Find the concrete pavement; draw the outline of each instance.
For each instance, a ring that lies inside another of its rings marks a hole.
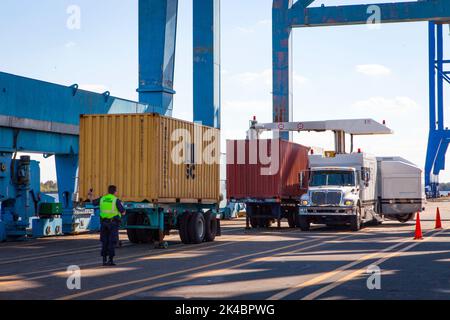
[[[426,212],[421,215],[425,241],[414,241],[414,222],[403,224],[393,221],[386,221],[382,226],[367,226],[360,232],[354,233],[344,228],[327,228],[316,225],[310,233],[288,228],[261,230],[244,230],[245,220],[223,222],[223,235],[216,242],[197,245],[182,245],[176,233],[168,237],[170,247],[166,250],[158,250],[146,245],[133,245],[128,242],[125,233],[121,235],[124,245],[118,252],[118,267],[106,268],[100,266],[98,235],[86,235],[35,240],[25,243],[8,243],[0,245],[0,299],[185,299],[293,299],[450,299],[450,229],[450,202],[428,203]],[[81,290],[68,290],[67,283],[69,266],[79,266],[81,270]],[[435,211],[440,206],[444,230],[434,230]],[[368,290],[368,278],[370,283],[379,283],[382,289]],[[379,273],[373,271],[380,270],[380,282],[374,282]]]

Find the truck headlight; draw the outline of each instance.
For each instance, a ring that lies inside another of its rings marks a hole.
[[[303,206],[308,206],[309,205],[309,201],[307,200],[302,200],[301,203]]]
[[[354,201],[352,200],[344,200],[344,205],[347,206],[353,206],[354,205]]]

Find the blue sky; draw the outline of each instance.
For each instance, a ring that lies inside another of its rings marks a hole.
[[[366,26],[298,29],[294,31],[294,119],[299,121],[328,119],[369,117],[380,121],[385,120],[395,132],[394,136],[358,138],[355,146],[377,155],[398,155],[409,159],[423,167],[428,133],[428,108],[427,23],[406,23],[402,24],[383,25],[380,29],[370,30]],[[66,85],[77,83],[86,89],[102,92],[108,89],[115,96],[136,100],[138,57],[137,0],[70,0],[1,0],[0,5],[0,70]],[[271,121],[271,0],[222,0],[222,119],[223,139],[243,138],[250,119],[256,115],[260,121]],[[192,120],[192,0],[180,0],[175,85],[174,117]],[[327,134],[295,134],[295,140],[303,144],[332,148],[332,136]],[[81,30],[69,30],[66,26],[68,5],[77,4],[81,9]],[[42,162],[44,180],[54,178],[53,161]],[[361,3],[366,1],[322,1],[326,5]],[[450,180],[450,172],[441,175],[441,180]],[[446,39],[450,37],[446,28]]]

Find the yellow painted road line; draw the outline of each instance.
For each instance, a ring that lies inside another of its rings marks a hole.
[[[132,255],[118,257],[114,260],[119,261],[123,261],[129,259],[150,257],[162,253],[162,255],[183,250],[183,253],[191,248],[193,249],[206,247],[207,249],[212,248],[220,247],[225,245],[229,245],[243,241],[247,240],[252,237],[249,237],[244,239],[233,242],[227,242],[232,240],[231,239],[224,243],[205,243],[198,245],[185,245],[177,244],[173,249],[149,251],[145,253],[141,253]],[[45,275],[27,279],[29,280],[34,280],[52,277],[49,273],[60,271],[65,271],[65,269],[61,267],[55,268],[24,273],[14,274],[14,276],[22,276],[20,277],[35,275],[35,274],[48,273]],[[94,266],[92,265],[98,266],[98,259],[91,262],[87,262],[83,264],[79,264],[80,267]],[[139,261],[139,259],[137,259],[124,263],[127,264],[133,263]],[[126,247],[134,248],[131,245]],[[230,236],[225,238],[231,238]],[[222,237],[223,239],[226,237]]]
[[[141,261],[141,258],[145,258],[150,257],[159,256],[164,258],[164,256],[174,253],[184,253],[193,252],[189,249],[205,248],[203,249],[212,249],[239,243],[247,240],[250,238],[246,238],[233,242],[229,241],[222,243],[216,243],[212,245],[210,243],[206,243],[199,245],[179,246],[175,248],[162,251],[155,250],[149,253],[132,255],[120,257],[115,259],[117,261],[122,261],[130,259],[134,260],[122,262],[121,266],[132,264]],[[66,270],[65,268],[53,268],[55,269],[44,270],[28,273],[14,275],[17,276],[27,276],[35,274],[46,273],[48,274],[25,279],[28,281],[38,280],[53,277],[55,272],[62,272]],[[100,266],[98,260],[94,261],[96,262],[91,262],[79,265],[80,268],[90,266],[95,266],[94,270],[95,269],[104,269],[104,267]]]
[[[155,284],[128,291],[118,294],[102,299],[103,300],[117,300],[143,292],[151,290],[159,287],[163,287],[184,282],[186,281],[195,279],[203,277],[214,276],[224,271],[220,269],[206,272],[196,275],[187,276],[186,278],[160,283]],[[355,236],[354,234],[345,237],[341,237],[337,239],[333,239],[302,248],[297,250],[280,253],[274,256],[277,256],[287,254],[293,254],[297,253],[318,247],[324,245],[330,241],[343,240]],[[254,264],[263,261],[262,259],[256,259],[255,261],[251,261],[242,263],[237,265],[233,265],[232,268],[239,268]]]
[[[231,238],[224,243],[212,245],[208,243],[197,245],[175,245],[178,247],[171,249],[160,251],[156,250],[149,253],[141,254],[143,253],[132,255],[116,257],[116,261],[124,261],[130,259],[134,259],[134,260],[125,262],[122,264],[129,264],[139,262],[138,258],[142,258],[156,255],[162,252],[163,254],[175,252],[187,252],[190,248],[197,249],[205,247],[209,249],[230,245],[239,243],[250,239],[254,239],[256,235],[252,234],[243,239],[238,240],[232,239],[235,235],[226,236],[226,239]],[[30,280],[36,280],[48,278],[52,277],[51,273],[66,270],[60,267],[59,268],[55,268],[36,271],[18,274],[13,274],[16,276],[33,276],[31,275],[46,273],[46,275],[38,276],[27,279]],[[98,266],[98,262],[96,259],[95,261],[89,262],[83,264],[79,264],[79,267]],[[292,232],[292,234],[299,234],[301,233],[296,233]],[[223,236],[222,239],[225,239]]]
[[[50,251],[42,255],[43,254],[24,255],[19,257],[0,259],[0,265],[3,265],[17,263],[27,261],[39,260],[40,259],[55,257],[67,255],[73,255],[79,253],[86,253],[98,250],[100,250],[101,246],[99,243],[98,245],[94,245],[86,247],[80,248],[75,248],[67,250],[55,251]]]
[[[316,277],[306,281],[298,284],[290,288],[280,292],[268,298],[267,300],[279,300],[283,299],[296,292],[304,288],[318,284],[324,281],[333,277],[341,272],[345,271],[363,262],[373,258],[380,254],[385,252],[390,251],[406,243],[411,241],[409,238],[408,240],[402,241],[380,251],[375,252],[364,256],[359,258],[358,259],[338,268],[329,272],[320,275]]]
[[[103,291],[110,290],[130,285],[143,283],[160,279],[172,276],[175,276],[196,271],[209,268],[220,265],[226,264],[243,259],[264,254],[269,254],[278,251],[292,248],[297,246],[301,246],[314,241],[323,241],[323,239],[313,239],[303,242],[299,242],[285,246],[272,249],[264,251],[257,252],[250,254],[244,255],[221,261],[188,269],[176,271],[169,273],[153,276],[147,278],[130,281],[107,286],[67,296],[62,297],[56,300],[69,300],[78,298]]]
[[[330,291],[344,283],[349,281],[366,272],[367,266],[364,268],[362,268],[353,272],[330,284],[302,298],[302,300],[312,300],[316,299],[320,296]],[[412,242],[412,244],[398,251],[392,252],[386,256],[380,259],[373,263],[373,265],[379,265],[390,259],[399,255],[419,245],[446,231],[448,230],[446,229],[440,231],[435,233],[429,237],[422,241],[416,241],[412,240],[404,241],[403,244],[405,243]],[[385,250],[384,250],[378,253],[385,253]]]
[[[26,240],[23,242],[8,242],[0,244],[0,249],[21,248],[26,248],[32,246],[37,246],[49,243],[57,243],[58,241],[69,240],[88,239],[92,238],[95,239],[94,236],[98,237],[98,235],[94,233],[88,233],[90,234],[85,234],[65,236],[61,236],[49,237],[37,239]]]
[[[4,259],[4,261],[0,261],[0,265],[4,265],[17,263],[21,263],[27,261],[32,261],[61,256],[78,254],[83,253],[87,253],[99,250],[101,246],[97,245],[96,246],[92,246],[81,249],[74,249],[63,251],[59,251],[46,254],[28,256],[24,256],[12,259]]]

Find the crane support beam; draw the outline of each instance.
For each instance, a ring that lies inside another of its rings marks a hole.
[[[193,0],[193,59],[194,63],[193,70],[193,89],[194,121],[200,122],[204,125],[217,128],[220,128],[220,114],[221,108],[220,104],[221,86],[221,65],[220,42],[220,0]]]
[[[312,132],[337,131],[353,135],[376,135],[393,134],[393,131],[383,124],[371,119],[348,119],[344,120],[311,121],[303,122],[272,123],[261,123],[253,122],[250,128],[252,130],[261,131],[304,132]]]
[[[274,0],[273,5],[272,14],[273,24],[272,22],[273,36],[272,44],[273,46],[273,122],[277,123],[284,122],[291,122],[293,119],[293,75],[292,34],[292,28],[289,21],[289,11],[293,4],[293,0]],[[285,140],[292,140],[292,133],[285,132],[281,134],[281,138]]]
[[[425,21],[448,22],[450,19],[450,2],[446,0],[427,0],[425,1],[416,1],[393,3],[380,3],[357,5],[331,6],[325,7],[326,6],[306,8],[304,1],[300,1],[295,4],[289,12],[290,24],[294,27],[311,27],[328,26],[351,25],[364,24],[377,22],[382,23],[412,22]],[[305,3],[312,3],[310,0]]]
[[[173,108],[174,82],[175,53],[176,43],[177,24],[178,8],[178,0],[139,0],[139,102],[146,104],[150,106],[150,111],[164,115],[171,116]]]
[[[450,22],[450,1],[444,0],[431,0],[361,5],[355,5],[308,7],[315,1],[311,0],[297,0],[294,4],[293,0],[273,0],[273,115],[273,122],[291,122],[293,118],[293,102],[292,81],[293,77],[292,62],[292,29],[298,27],[309,27],[351,25],[373,23],[382,23],[423,21]],[[282,133],[282,138],[287,140],[293,137],[287,133]]]

